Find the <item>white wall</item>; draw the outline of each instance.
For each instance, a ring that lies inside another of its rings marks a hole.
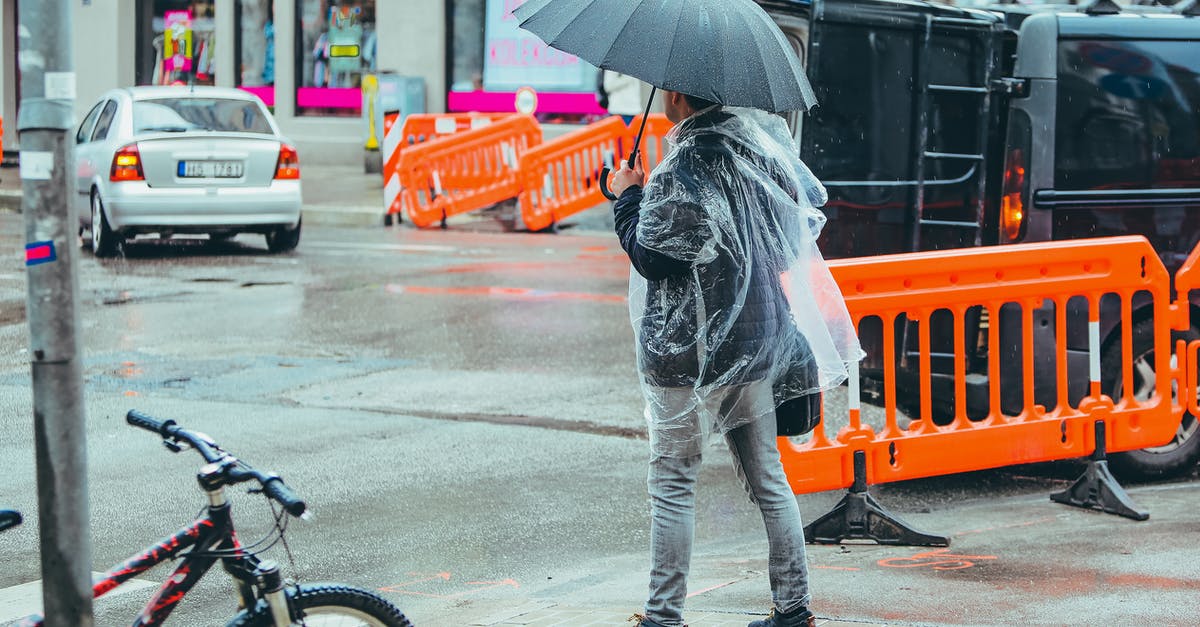
[[[94,0],[85,6],[82,2],[73,2],[74,64],[77,81],[76,120],[81,119],[100,96],[107,90],[119,87],[133,86],[135,79],[135,0]]]
[[[446,0],[411,0],[401,1],[389,0],[376,3],[376,22],[380,33],[377,66],[380,71],[392,70],[402,75],[424,77],[426,86],[426,111],[432,113],[445,112],[447,87],[445,78],[447,65],[446,54]],[[414,10],[413,4],[420,5],[420,10]]]

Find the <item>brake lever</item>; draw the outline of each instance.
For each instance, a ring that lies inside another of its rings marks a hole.
[[[191,447],[181,445],[177,442],[170,439],[164,439],[162,442],[164,446],[169,450],[174,453],[179,453]]]

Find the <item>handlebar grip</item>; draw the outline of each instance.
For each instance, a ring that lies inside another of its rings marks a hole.
[[[615,201],[618,200],[618,196],[611,191],[609,187],[608,181],[611,174],[611,169],[605,165],[601,171],[599,181],[600,190],[604,197],[611,201]]]
[[[13,510],[0,510],[0,531],[20,525],[23,519],[20,513]]]
[[[128,424],[153,432],[167,438],[166,430],[176,422],[172,420],[160,421],[152,417],[137,410],[130,410],[127,414],[126,418]]]
[[[306,503],[301,499],[285,485],[281,479],[275,477],[263,483],[263,492],[270,498],[281,504],[285,510],[292,516],[299,517],[305,513],[306,509]]]

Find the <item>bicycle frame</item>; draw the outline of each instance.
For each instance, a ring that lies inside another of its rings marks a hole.
[[[190,548],[196,547],[191,553],[183,554],[181,562],[146,605],[135,621],[132,627],[152,627],[161,625],[184,597],[220,558],[228,574],[238,580],[244,606],[250,606],[254,601],[254,575],[259,561],[254,556],[246,554],[229,557],[218,557],[193,554],[199,552],[233,550],[241,548],[233,528],[230,504],[208,506],[206,515],[138,555],[111,569],[93,583],[93,598],[99,598],[135,576],[165,561],[173,559]],[[19,627],[43,627],[43,617],[34,615],[25,619]]]

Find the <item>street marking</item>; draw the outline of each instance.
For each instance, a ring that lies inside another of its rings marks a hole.
[[[714,585],[707,588],[695,591],[687,594],[685,598],[690,598],[715,590],[735,584],[748,579],[748,577],[744,577],[738,579]]]
[[[466,590],[451,594],[439,594],[410,589],[409,587],[417,584],[440,581],[448,582],[453,575],[449,572],[441,572],[431,576],[422,576],[416,579],[398,584],[378,588],[378,591],[392,593],[443,599],[454,599],[485,590],[508,586],[514,589],[520,588],[519,583],[511,578],[495,581],[475,581],[465,582],[465,585],[474,587]],[[419,576],[419,573],[408,573],[413,576]]]
[[[479,286],[453,287],[443,286],[418,286],[394,284],[389,284],[384,288],[388,293],[397,294],[482,296],[529,301],[576,300],[621,303],[626,302],[626,297],[621,295],[579,292],[566,292],[526,288]]]
[[[974,560],[996,560],[998,556],[986,555],[957,555],[949,553],[949,549],[936,549],[936,550],[914,554],[910,557],[897,557],[878,560],[877,564],[884,567],[897,568],[910,568],[929,567],[935,570],[957,570],[969,568],[976,566]]]
[[[0,589],[0,623],[17,620],[33,614],[40,614],[43,608],[42,601],[42,580],[37,580],[7,588]],[[161,584],[157,582],[135,578],[129,580],[113,590],[97,601],[98,603],[112,597],[148,588],[156,588]],[[106,574],[97,572],[93,574],[93,580],[102,577]]]
[[[452,246],[442,245],[400,244],[343,243],[328,242],[307,242],[305,248],[317,248],[351,250],[369,250],[410,252],[450,252],[458,249]]]
[[[438,580],[448,581],[451,577],[451,573],[447,572],[441,572],[431,576],[425,577],[394,585],[379,588],[380,591],[391,592],[399,592],[401,588],[419,583]],[[411,575],[416,575],[416,573],[408,573]]]

